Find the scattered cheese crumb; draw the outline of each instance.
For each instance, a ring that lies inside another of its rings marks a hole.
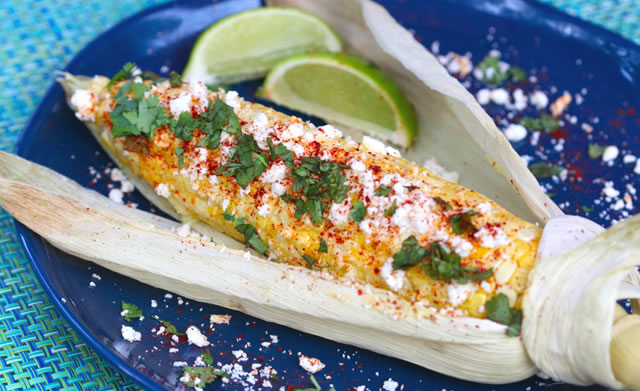
[[[171,195],[168,185],[164,183],[161,183],[157,185],[155,189],[156,194],[157,194],[162,197],[167,198]]]
[[[380,274],[387,284],[391,290],[396,291],[400,290],[403,286],[405,281],[405,272],[399,269],[397,270],[393,270],[393,258],[389,258],[385,263],[380,270]]]
[[[319,359],[315,358],[311,358],[304,355],[299,356],[299,365],[306,371],[310,373],[314,374],[320,371],[325,368],[325,364],[320,361]]]
[[[110,200],[114,202],[120,204],[124,204],[123,200],[124,194],[121,189],[113,188],[110,191],[108,196]]]
[[[187,337],[189,344],[193,344],[199,347],[204,347],[209,346],[209,342],[206,336],[204,336],[196,326],[190,325],[186,330]]]
[[[210,315],[210,323],[213,324],[229,324],[231,317],[230,315],[221,315],[213,314],[215,315]]]
[[[548,104],[549,101],[547,96],[544,92],[540,91],[535,91],[531,94],[530,98],[530,102],[535,106],[537,110],[542,110],[546,108]]]
[[[609,162],[614,160],[618,157],[619,153],[619,149],[615,146],[607,146],[604,151],[602,156],[602,160],[605,162]]]
[[[490,102],[491,98],[491,91],[488,89],[481,89],[476,93],[476,98],[479,104],[482,105],[486,105]]]
[[[396,391],[399,385],[399,383],[390,378],[389,379],[384,381],[382,388],[383,390],[388,391]]]
[[[521,141],[525,139],[527,135],[527,129],[523,126],[519,124],[510,124],[504,131],[505,136],[508,140],[513,142],[517,142]]]
[[[140,341],[141,339],[141,333],[137,331],[131,327],[130,326],[122,325],[121,330],[121,334],[123,338],[123,339],[129,342],[133,342]]]
[[[95,94],[91,91],[83,89],[79,89],[75,91],[70,100],[71,105],[77,109],[75,116],[79,119],[83,121],[89,121],[94,122],[95,120],[94,105],[95,107],[96,99]]]

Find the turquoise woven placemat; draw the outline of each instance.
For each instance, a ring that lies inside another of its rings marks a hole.
[[[54,307],[38,282],[17,239],[12,219],[4,210],[0,209],[0,387],[4,390],[110,390],[135,389],[135,385],[97,355],[77,335]],[[19,134],[44,93],[52,82],[55,71],[60,69],[89,41],[119,20],[146,7],[162,3],[168,0],[1,0],[0,5],[0,71],[0,150],[12,151]],[[635,0],[604,1],[598,0],[542,0],[547,3],[578,17],[600,24],[619,33],[636,42],[640,42],[640,13]]]

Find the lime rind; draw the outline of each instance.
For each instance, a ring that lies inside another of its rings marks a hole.
[[[276,65],[268,74],[259,93],[261,97],[271,100],[278,104],[312,115],[322,118],[339,126],[343,126],[369,134],[375,135],[382,139],[407,148],[417,135],[417,121],[414,110],[404,93],[392,80],[376,67],[354,56],[334,53],[317,53],[315,54],[299,54],[285,59]],[[297,66],[308,64],[320,64],[330,66],[355,75],[378,92],[388,104],[393,112],[395,121],[395,129],[383,127],[376,123],[352,117],[347,113],[341,112],[302,98],[298,96],[287,86],[283,78],[287,72]]]
[[[209,84],[222,84],[239,82],[263,77],[273,65],[282,59],[296,54],[320,51],[338,52],[342,50],[342,40],[333,28],[323,20],[313,14],[294,8],[262,7],[241,12],[225,17],[211,26],[199,36],[192,50],[183,74],[184,79],[197,79]],[[290,36],[282,35],[287,28],[296,32]],[[219,53],[211,53],[212,50]]]

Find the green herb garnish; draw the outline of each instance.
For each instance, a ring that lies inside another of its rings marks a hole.
[[[477,68],[483,71],[483,77],[482,81],[488,84],[501,85],[508,80],[518,83],[526,79],[526,74],[523,69],[515,66],[510,66],[506,71],[502,71],[499,58],[488,54],[477,66]]]
[[[450,221],[452,227],[452,231],[457,234],[462,234],[470,232],[475,232],[477,229],[471,221],[471,217],[477,214],[477,212],[473,210],[468,210],[468,211],[451,216]]]
[[[307,255],[302,255],[303,259],[307,262],[309,268],[312,268],[314,264],[316,261],[315,259]]]
[[[395,199],[392,204],[389,208],[384,211],[384,216],[387,217],[393,216],[397,208],[397,204]]]
[[[134,69],[136,65],[136,64],[131,62],[127,62],[120,71],[117,72],[107,85],[107,87],[109,87],[115,83],[121,80],[125,79],[130,78]]]
[[[243,218],[238,218],[226,212],[223,212],[223,218],[235,224],[235,229],[244,236],[245,243],[261,254],[265,254],[268,250],[268,247],[260,238],[255,227],[250,224],[245,223]]]
[[[184,159],[183,152],[184,152],[183,148],[179,147],[176,147],[174,150],[178,159],[178,164],[181,169],[184,164]]]
[[[468,281],[481,281],[490,278],[493,274],[493,269],[483,270],[473,267],[461,266],[461,257],[453,251],[447,252],[439,242],[434,242],[430,244],[430,255],[429,262],[422,264],[423,271],[431,278],[435,280],[442,280],[448,282],[455,280],[460,283],[465,283]]]
[[[451,205],[446,201],[440,197],[434,197],[433,199],[440,207],[442,209],[446,211],[451,210]]]
[[[293,391],[323,391],[321,387],[313,375],[310,375],[310,379],[314,387],[315,388],[296,389],[291,390]],[[328,391],[337,391],[333,387],[327,390]]]
[[[375,195],[378,196],[386,196],[390,194],[392,190],[392,188],[384,185],[380,185],[380,187],[375,191]]]
[[[325,253],[329,250],[328,249],[326,242],[325,243],[324,239],[321,239],[318,252]]]
[[[153,318],[159,322],[164,326],[166,332],[173,335],[182,336],[186,335],[186,334],[182,332],[178,332],[176,326],[174,326],[171,322],[164,320],[160,319],[158,316],[154,315]]]
[[[189,367],[184,367],[184,373],[181,379],[186,386],[193,387],[197,387],[201,389],[205,388],[209,384],[221,377],[229,377],[229,374],[221,370],[212,367],[213,362],[213,358],[208,350],[199,357],[207,366]]]
[[[588,213],[593,212],[594,208],[590,207],[585,205],[586,206],[582,206],[581,209],[582,209],[584,213]]]
[[[276,146],[274,144],[271,138],[267,138],[267,141],[270,153],[270,157],[272,161],[274,161],[281,158],[287,167],[292,167],[294,163],[293,162],[293,156],[292,152],[285,147],[284,144],[280,143]]]
[[[181,75],[174,71],[172,71],[171,70],[169,79],[170,85],[171,87],[176,88],[182,86],[182,80]]]
[[[348,166],[330,161],[324,161],[317,157],[303,157],[299,166],[292,168],[289,176],[294,179],[293,192],[301,192],[304,198],[295,198],[292,196],[286,196],[290,203],[295,199],[296,209],[296,218],[300,219],[305,213],[309,212],[312,222],[316,225],[322,224],[322,214],[331,202],[338,203],[343,202],[349,189],[346,178],[342,173],[342,169],[348,168]]]
[[[550,133],[556,130],[560,127],[559,121],[549,114],[544,113],[538,118],[526,117],[519,119],[518,123],[524,126],[529,129],[534,130],[543,131],[547,133]]]
[[[216,173],[227,176],[231,176],[235,177],[236,181],[242,188],[246,188],[250,182],[261,175],[269,165],[268,158],[263,154],[252,135],[241,133],[238,137],[238,143],[232,151],[227,163],[216,170]]]
[[[206,136],[197,145],[201,147],[206,147],[210,149],[216,149],[219,144],[220,136],[222,131],[239,136],[248,136],[253,142],[253,137],[248,135],[242,134],[241,127],[239,119],[231,107],[224,103],[222,99],[217,99],[213,102],[210,102],[208,110],[198,116],[198,125]],[[239,138],[237,142],[245,141]]]
[[[133,304],[127,303],[123,301],[122,303],[121,301],[121,307],[125,321],[130,322],[135,319],[137,319],[144,315],[143,314],[141,310],[135,305]]]
[[[545,178],[549,178],[556,175],[559,175],[564,169],[563,167],[556,165],[549,165],[543,162],[537,162],[539,163],[532,164],[528,166],[529,170],[532,172],[535,177],[540,179]]]
[[[394,269],[408,269],[420,263],[424,260],[427,259],[430,253],[426,248],[419,246],[418,241],[414,236],[411,236],[404,240],[400,251],[394,255],[393,266]]]
[[[364,204],[361,200],[358,200],[353,203],[350,214],[350,218],[355,222],[358,223],[362,221],[365,217],[366,215],[366,208]]]
[[[193,137],[192,132],[198,128],[198,121],[192,117],[191,113],[186,111],[181,113],[177,121],[172,122],[172,129],[175,135],[180,139],[186,141],[190,141]]]
[[[522,311],[510,308],[508,297],[504,293],[500,293],[493,297],[487,302],[485,306],[487,310],[487,318],[497,322],[508,326],[507,331],[507,335],[512,336],[516,336],[520,335],[522,318]]]
[[[606,146],[602,146],[595,144],[589,144],[588,147],[588,154],[590,158],[595,159],[599,159],[603,155],[605,150],[607,147]]]
[[[113,110],[109,115],[113,124],[112,133],[114,137],[146,135],[148,139],[152,139],[156,129],[164,125],[168,125],[171,122],[163,107],[158,106],[158,98],[154,95],[144,100],[144,93],[150,88],[143,84],[129,82],[123,85],[116,96],[116,104]],[[132,90],[135,99],[129,99],[127,95]]]

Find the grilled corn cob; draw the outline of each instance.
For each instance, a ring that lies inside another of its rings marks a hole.
[[[348,276],[394,292],[412,303],[452,316],[487,317],[487,302],[503,295],[511,308],[519,309],[528,274],[533,267],[541,230],[478,193],[442,179],[428,170],[402,159],[396,150],[368,138],[361,146],[328,124],[319,128],[261,105],[244,101],[233,91],[210,92],[202,82],[182,83],[136,79],[112,81],[97,75],[86,89],[73,91],[70,102],[79,119],[100,128],[109,148],[121,162],[146,181],[182,215],[201,220],[269,256],[274,261],[320,269],[336,276]]]

